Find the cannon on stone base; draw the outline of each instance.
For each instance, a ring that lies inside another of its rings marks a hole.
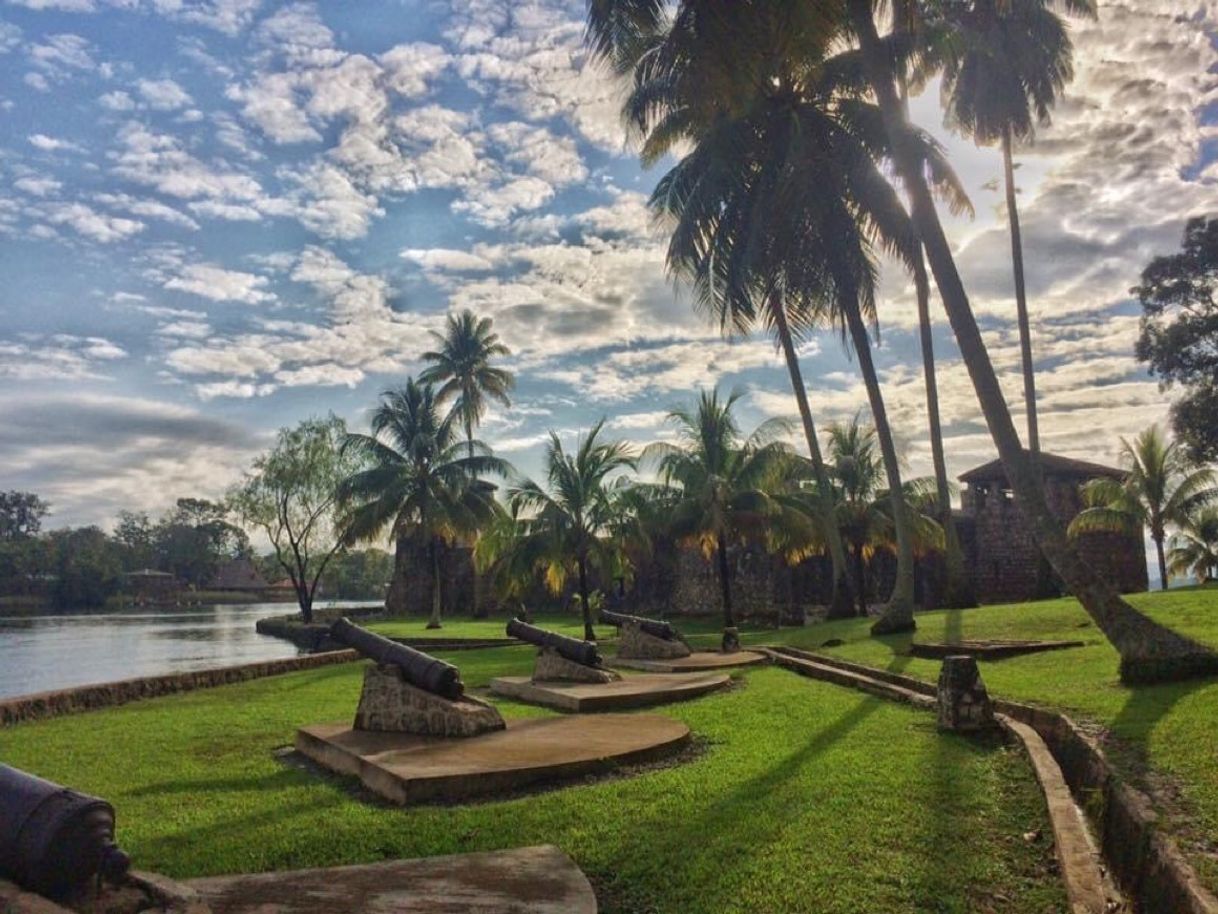
[[[691,649],[679,632],[668,622],[602,610],[599,621],[619,628],[617,655],[621,659],[660,660],[676,659],[690,656]]]
[[[510,619],[506,627],[507,635],[539,647],[532,678],[533,682],[564,682],[607,683],[621,679],[618,674],[603,667],[602,659],[595,644],[573,638],[543,629],[517,619]]]
[[[385,638],[342,618],[331,625],[330,637],[376,662],[366,670],[353,729],[454,737],[468,737],[506,728],[505,720],[493,706],[465,695],[458,668],[418,650]]]

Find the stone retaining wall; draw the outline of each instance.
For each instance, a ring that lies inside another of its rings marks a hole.
[[[354,650],[342,650],[304,656],[189,672],[139,678],[26,695],[0,701],[0,727],[127,703],[136,700],[204,688],[208,688],[356,660],[360,657]]]

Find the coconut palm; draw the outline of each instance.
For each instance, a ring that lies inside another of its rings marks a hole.
[[[733,412],[742,394],[735,390],[722,400],[716,390],[702,392],[694,410],[676,409],[669,413],[669,420],[676,428],[677,442],[655,442],[644,451],[644,459],[656,461],[662,482],[678,491],[667,526],[676,539],[699,548],[706,558],[714,557],[719,578],[724,626],[721,645],[724,652],[739,650],[739,639],[732,603],[729,550],[749,542],[763,542],[774,527],[811,526],[784,506],[777,494],[783,489],[791,455],[788,446],[776,439],[790,429],[784,420],[769,420],[747,437],[742,435]]]
[[[529,479],[518,480],[509,490],[509,502],[524,519],[526,527],[524,548],[533,558],[533,566],[544,572],[546,582],[554,594],[561,592],[573,566],[577,573],[585,640],[594,641],[590,601],[589,570],[593,566],[612,570],[616,547],[610,535],[615,521],[616,506],[611,478],[615,473],[636,467],[629,446],[621,442],[602,442],[599,438],[604,422],[603,418],[578,442],[573,452],[566,452],[557,434],[552,432],[545,452],[546,488]]]
[[[1094,531],[1126,533],[1140,538],[1144,529],[1148,528],[1156,549],[1161,586],[1165,590],[1168,585],[1168,564],[1164,553],[1168,526],[1186,527],[1199,509],[1218,499],[1218,475],[1213,470],[1192,464],[1177,442],[1167,440],[1158,426],[1152,426],[1131,440],[1122,439],[1122,462],[1127,472],[1123,479],[1101,478],[1089,481],[1083,488],[1084,509],[1071,522],[1069,529],[1071,537]]]
[[[937,49],[942,75],[941,89],[948,125],[981,145],[1001,144],[1007,212],[1009,221],[1028,433],[1028,446],[1034,453],[1039,451],[1035,380],[1024,276],[1023,254],[1014,178],[1013,144],[1031,141],[1038,123],[1048,123],[1052,106],[1073,76],[1073,50],[1066,25],[1046,0],[975,0],[947,4],[948,33]],[[1062,0],[1061,5],[1073,14],[1096,17],[1093,0]]]
[[[479,478],[488,474],[505,475],[511,468],[476,439],[460,441],[456,413],[441,411],[434,388],[408,378],[403,386],[385,392],[371,418],[371,434],[349,434],[343,442],[343,451],[365,460],[368,467],[348,477],[338,485],[338,499],[343,511],[343,537],[347,544],[376,539],[388,532],[391,539],[409,538],[426,545],[432,584],[432,605],[428,628],[441,628],[442,601],[439,550],[443,541],[470,534],[495,515],[493,488]]]
[[[1185,521],[1169,541],[1168,568],[1172,573],[1180,575],[1192,574],[1200,585],[1218,578],[1218,508],[1209,507],[1196,512]]]
[[[509,395],[515,385],[515,378],[510,371],[491,365],[492,359],[511,355],[510,351],[493,331],[493,319],[479,318],[468,309],[456,314],[448,314],[445,334],[431,332],[439,348],[423,353],[422,359],[432,364],[419,375],[422,383],[438,385],[437,402],[443,405],[451,400],[465,432],[468,456],[474,456],[473,432],[485,415],[491,399],[509,407]]]

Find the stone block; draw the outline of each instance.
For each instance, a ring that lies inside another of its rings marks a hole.
[[[618,657],[630,659],[673,659],[687,657],[692,653],[689,647],[682,639],[667,640],[643,631],[637,622],[627,621],[619,628],[619,638],[617,652]]]
[[[991,702],[979,672],[975,658],[968,656],[949,656],[944,659],[937,687],[938,709],[938,725],[940,729],[956,731],[978,731],[996,726]]]
[[[452,700],[430,693],[404,681],[397,667],[389,665],[372,665],[367,668],[354,725],[354,729],[452,737],[470,737],[505,728],[505,723],[498,710],[486,703],[470,697]]]
[[[568,660],[550,648],[543,648],[537,653],[532,681],[537,682],[562,682],[607,683],[619,680],[620,675],[610,670],[588,666]]]

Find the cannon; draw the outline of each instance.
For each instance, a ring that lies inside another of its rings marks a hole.
[[[22,887],[56,901],[68,901],[83,894],[91,880],[99,876],[113,883],[122,882],[130,866],[130,858],[115,844],[113,807],[107,802],[61,786],[0,763],[0,877],[13,881]]]
[[[459,671],[455,666],[379,635],[353,623],[345,617],[334,622],[329,629],[329,636],[334,640],[356,650],[364,656],[380,664],[396,667],[407,682],[430,693],[454,700],[460,699],[465,691]]]
[[[605,624],[620,628],[623,624],[633,623],[643,632],[666,641],[676,641],[683,640],[677,630],[668,622],[644,618],[632,615],[615,613],[607,610],[602,610],[600,614],[600,621]]]
[[[507,635],[542,648],[549,648],[566,660],[589,667],[599,668],[601,664],[601,657],[595,644],[566,636],[537,627],[514,618],[508,621],[506,628]]]

